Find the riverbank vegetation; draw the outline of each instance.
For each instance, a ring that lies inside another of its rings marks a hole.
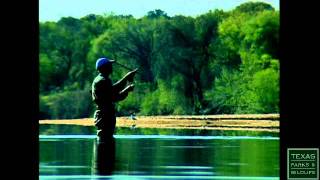
[[[95,62],[98,57],[104,56],[115,59],[120,63],[133,68],[139,67],[139,74],[136,75],[134,92],[130,94],[126,100],[118,103],[116,108],[118,116],[126,116],[132,113],[139,115],[185,115],[228,114],[262,114],[279,112],[279,12],[269,5],[261,2],[249,2],[241,5],[230,11],[214,10],[195,17],[178,15],[171,17],[161,10],[150,11],[143,18],[109,14],[104,16],[91,14],[79,19],[69,17],[65,17],[56,22],[40,22],[40,45],[39,49],[40,87],[40,119],[71,119],[91,117],[95,109],[89,93],[93,79],[97,74],[95,67]],[[115,80],[120,79],[128,71],[115,64],[111,79]]]

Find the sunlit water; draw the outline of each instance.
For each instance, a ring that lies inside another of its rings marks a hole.
[[[274,133],[267,133],[236,131],[211,131],[187,130],[134,129],[126,128],[118,129],[115,138],[115,158],[114,167],[111,175],[105,176],[98,175],[95,170],[95,161],[97,148],[95,132],[95,129],[91,127],[71,126],[53,125],[41,125],[39,138],[40,142],[40,163],[39,167],[40,179],[279,179],[279,141],[278,134]]]

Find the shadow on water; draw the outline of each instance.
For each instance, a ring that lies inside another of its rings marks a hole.
[[[94,159],[95,164],[93,165],[95,171],[94,171],[96,175],[111,175],[114,170],[115,166],[115,154],[116,150],[115,145],[115,139],[113,138],[109,138],[111,139],[106,139],[106,140],[102,142],[96,140],[94,146],[94,152],[93,152],[95,156]]]

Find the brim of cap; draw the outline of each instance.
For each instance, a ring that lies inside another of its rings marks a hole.
[[[111,59],[107,60],[111,63],[114,63],[116,61],[114,60],[109,60]]]

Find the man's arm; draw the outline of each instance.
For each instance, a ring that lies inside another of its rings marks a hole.
[[[120,80],[114,84],[113,83],[113,87],[114,91],[119,93],[122,89],[124,89],[127,82],[127,81],[132,82],[133,82],[133,78],[137,70],[137,69],[134,70],[129,72]]]
[[[131,84],[124,89],[123,90],[116,94],[114,94],[113,99],[114,102],[121,101],[125,99],[128,95],[128,94],[131,90],[132,92],[134,88],[134,86],[135,85]]]
[[[124,88],[127,82],[126,77],[125,75],[124,77],[115,83],[113,85],[113,89],[115,93],[119,93],[120,90]]]

